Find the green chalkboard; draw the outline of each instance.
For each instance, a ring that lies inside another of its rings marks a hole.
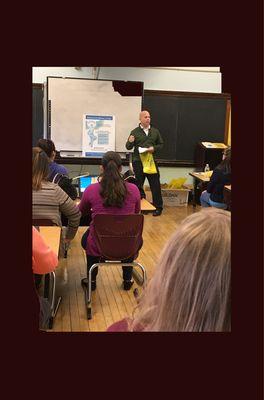
[[[144,90],[143,108],[149,111],[151,115],[151,124],[155,127],[159,129],[164,141],[164,148],[157,154],[157,158],[162,161],[169,161],[179,163],[193,164],[196,144],[201,141],[218,142],[224,142],[225,138],[227,100],[230,100],[230,94],[221,94],[177,92],[150,91]]]

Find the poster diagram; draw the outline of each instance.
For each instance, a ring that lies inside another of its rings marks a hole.
[[[115,151],[115,116],[96,115],[92,115],[84,114],[83,119],[83,129],[82,152],[82,156],[89,157],[101,157],[104,152],[111,151]]]

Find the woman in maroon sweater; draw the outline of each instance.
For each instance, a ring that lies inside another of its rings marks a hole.
[[[102,173],[100,182],[88,186],[85,190],[79,205],[79,209],[83,215],[91,215],[91,222],[88,231],[83,235],[82,242],[82,247],[86,250],[87,264],[87,277],[90,269],[93,264],[99,262],[101,256],[95,240],[93,221],[96,214],[111,214],[122,215],[139,213],[141,205],[140,192],[136,185],[124,181],[122,174],[121,176],[122,164],[120,154],[110,151],[102,157]],[[132,267],[123,267],[123,284],[124,290],[129,290],[133,284],[132,277]],[[92,283],[91,281],[92,290],[96,290],[96,276],[99,268],[95,268],[92,273]],[[88,285],[88,278],[83,278],[82,285]],[[133,258],[127,260],[123,262],[132,262]]]

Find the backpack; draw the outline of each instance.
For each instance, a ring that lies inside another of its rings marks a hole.
[[[78,196],[76,188],[72,183],[72,179],[71,179],[66,175],[59,173],[57,173],[54,177],[52,181],[54,183],[58,184],[64,192],[68,194],[69,197],[73,200],[75,200],[77,197]]]
[[[124,181],[128,181],[127,182],[135,184],[139,189],[139,185],[137,180],[135,176],[133,171],[131,170],[127,170],[123,175],[123,177]]]

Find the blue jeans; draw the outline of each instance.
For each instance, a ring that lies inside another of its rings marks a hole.
[[[210,193],[207,192],[207,191],[203,191],[200,197],[201,206],[204,207],[214,207],[222,209],[227,209],[227,205],[225,203],[215,202],[210,199]]]

